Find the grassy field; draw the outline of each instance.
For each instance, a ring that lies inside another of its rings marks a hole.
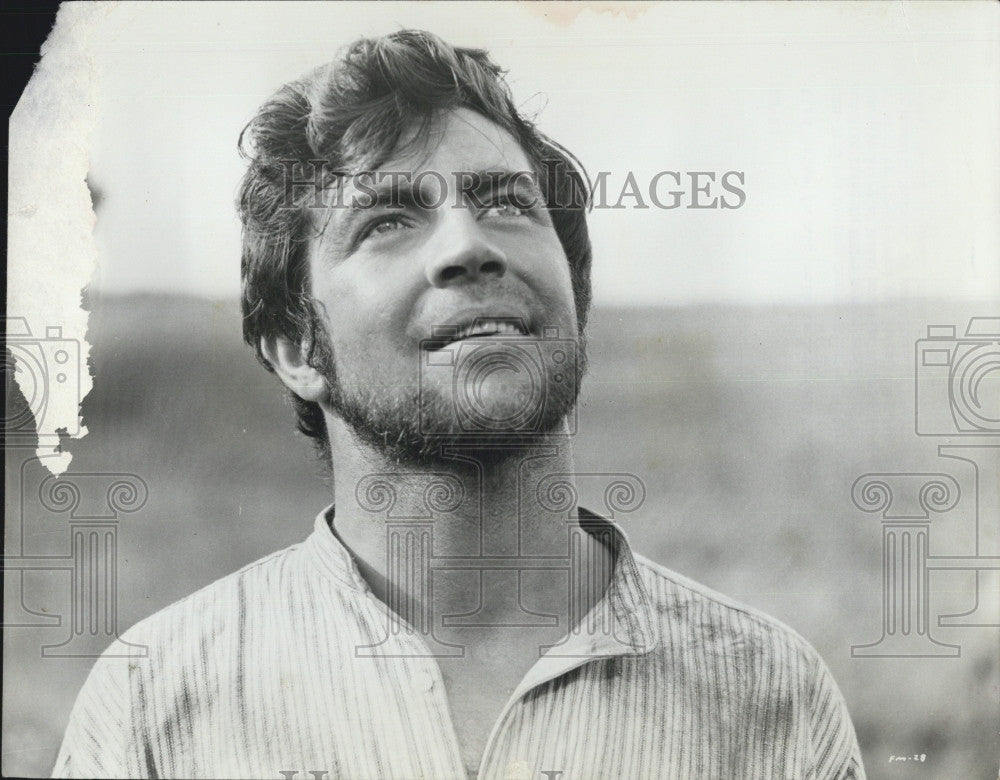
[[[646,505],[621,520],[636,549],[661,563],[786,621],[817,647],[834,673],[851,709],[870,777],[995,778],[998,749],[998,632],[990,628],[934,628],[937,640],[961,645],[962,657],[946,659],[851,659],[850,645],[874,642],[881,634],[881,533],[878,515],[863,514],[851,503],[850,485],[863,472],[948,470],[966,487],[971,476],[936,455],[936,442],[913,434],[914,343],[931,323],[964,326],[970,315],[1000,315],[1000,306],[901,301],[887,305],[797,308],[712,307],[595,311],[591,329],[591,367],[582,396],[575,448],[579,472],[630,472],[644,480]],[[259,556],[305,537],[318,510],[328,503],[326,487],[308,444],[292,432],[292,416],[275,383],[241,343],[236,303],[147,297],[92,300],[90,341],[94,389],[82,406],[90,435],[70,445],[73,473],[132,472],[149,486],[148,503],[120,523],[118,621],[122,628]],[[93,659],[41,658],[40,646],[62,641],[64,626],[7,628],[4,637],[3,775],[33,775],[49,772],[73,701]],[[37,507],[37,486],[45,474],[36,463],[22,463],[31,451],[7,452],[6,542],[32,555],[65,555],[69,548],[67,528]],[[25,573],[23,605],[37,612],[69,613],[66,572]],[[942,572],[932,575],[931,616],[971,608],[974,594],[969,572]],[[975,533],[967,500],[936,526],[932,553],[970,554]],[[17,581],[7,576],[5,618],[21,613]],[[592,509],[602,511],[597,479],[583,478],[580,489]],[[925,754],[924,762],[892,762],[889,758]]]

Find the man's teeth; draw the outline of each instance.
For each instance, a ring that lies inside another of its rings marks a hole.
[[[513,322],[501,320],[477,320],[474,324],[461,329],[455,338],[459,339],[476,336],[487,335],[524,335],[524,329]]]

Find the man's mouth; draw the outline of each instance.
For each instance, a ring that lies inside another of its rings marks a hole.
[[[505,337],[521,337],[529,335],[529,329],[523,319],[519,317],[477,317],[474,319],[460,324],[435,327],[432,332],[432,337],[421,342],[422,348],[426,350],[436,350],[460,340],[478,338],[485,338],[497,336]]]

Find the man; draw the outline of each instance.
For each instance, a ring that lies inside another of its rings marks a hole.
[[[246,133],[251,163],[239,197],[244,228],[243,299],[245,338],[291,392],[300,430],[313,438],[332,471],[334,500],[305,542],[256,562],[138,624],[123,638],[149,648],[146,658],[98,661],[74,709],[54,773],[82,777],[497,777],[836,778],[864,776],[846,706],[824,664],[808,644],[784,625],[635,555],[613,524],[574,505],[571,441],[575,400],[586,363],[584,330],[590,298],[587,190],[575,159],[518,114],[500,72],[484,52],[454,48],[426,33],[406,31],[353,44],[337,61],[280,90],[259,112]]]

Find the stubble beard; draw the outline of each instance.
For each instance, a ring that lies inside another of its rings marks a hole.
[[[313,326],[314,348],[310,364],[325,377],[327,388],[327,405],[348,427],[360,442],[374,449],[388,463],[403,466],[430,467],[456,452],[486,464],[507,460],[549,441],[551,435],[564,432],[566,418],[574,410],[587,364],[585,337],[580,333],[576,349],[576,359],[569,371],[562,365],[563,382],[548,380],[541,411],[530,431],[489,431],[487,435],[461,428],[455,413],[455,400],[448,393],[423,387],[419,391],[389,396],[372,387],[368,392],[342,381],[330,337],[318,316]],[[433,434],[427,434],[427,420],[434,421]]]

